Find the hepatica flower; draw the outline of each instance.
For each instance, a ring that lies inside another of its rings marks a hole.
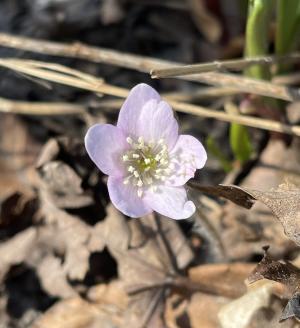
[[[139,84],[131,90],[120,111],[118,119],[117,126],[106,124],[96,124],[89,129],[85,137],[85,146],[88,154],[101,171],[108,175],[108,189],[111,201],[121,212],[131,217],[139,217],[155,211],[173,219],[184,219],[190,217],[195,212],[195,206],[193,202],[188,200],[184,186],[187,181],[194,176],[196,170],[203,167],[207,158],[206,151],[200,142],[192,136],[178,134],[178,124],[168,103],[162,100],[157,92],[147,84]]]

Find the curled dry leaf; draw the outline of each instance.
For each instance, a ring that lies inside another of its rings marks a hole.
[[[287,263],[283,263],[274,260],[269,256],[267,250],[269,249],[265,246],[265,253],[263,258],[249,276],[248,279],[249,282],[252,283],[258,280],[267,279],[282,283],[288,287],[292,293],[298,285],[300,280],[300,269],[288,262]]]
[[[286,235],[298,245],[300,245],[300,189],[295,186],[291,184],[283,184],[278,187],[278,189],[266,192],[251,190],[244,188],[245,192],[263,203],[270,208],[273,213],[279,220],[283,226]]]
[[[41,179],[43,189],[48,193],[48,196],[57,207],[62,208],[76,209],[92,205],[94,201],[90,192],[86,192],[82,187],[83,179],[89,172],[91,163],[87,159],[86,154],[82,153],[83,149],[83,144],[76,139],[71,141],[69,138],[51,139],[44,145],[36,165]],[[70,163],[74,166],[72,168]]]
[[[296,292],[288,302],[284,310],[283,311],[279,321],[281,322],[287,320],[287,319],[296,318],[299,320],[300,318],[300,293],[298,292]]]
[[[248,194],[240,187],[232,185],[205,186],[199,184],[196,180],[192,179],[188,182],[188,186],[199,191],[215,196],[225,198],[240,206],[250,209],[253,206],[255,198]]]
[[[272,259],[267,252],[268,248],[266,246],[264,257],[249,276],[248,279],[250,283],[256,282],[257,280],[266,279],[281,283],[287,287],[288,294],[292,296],[288,302],[280,318],[280,322],[293,317],[300,319],[300,308],[299,304],[300,300],[300,269],[292,264],[288,262],[284,263],[279,262]]]
[[[298,245],[300,245],[300,189],[291,184],[287,183],[280,185],[277,189],[269,191],[263,191],[253,190],[248,188],[235,186],[216,186],[204,187],[199,185],[195,182],[189,185],[196,189],[204,191],[214,195],[228,199],[239,205],[249,209],[253,203],[253,200],[258,200],[270,208],[273,213],[280,221],[288,238],[294,241]]]

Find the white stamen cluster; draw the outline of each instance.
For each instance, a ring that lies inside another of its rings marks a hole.
[[[157,184],[161,181],[165,181],[170,175],[174,168],[169,158],[168,147],[162,138],[157,142],[152,141],[148,143],[145,143],[143,137],[139,137],[136,141],[129,137],[126,139],[131,148],[122,156],[122,160],[126,168],[128,175],[123,181],[124,184],[130,184],[136,187],[138,196],[142,197],[145,188],[149,188],[154,192],[157,190]]]

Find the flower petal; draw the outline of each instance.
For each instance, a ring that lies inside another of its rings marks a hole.
[[[195,211],[195,206],[192,201],[188,201],[186,191],[183,187],[178,187],[160,186],[156,192],[146,191],[144,199],[145,203],[154,210],[163,215],[171,218],[176,220],[189,218]]]
[[[130,185],[124,185],[122,178],[116,178],[109,175],[108,182],[108,189],[110,198],[115,207],[119,210],[126,215],[134,218],[143,216],[152,212],[152,209],[147,205],[145,203],[142,198],[138,197],[136,189]]]
[[[180,135],[176,144],[170,154],[171,159],[171,163],[173,163],[175,172],[166,183],[167,185],[178,186],[184,185],[190,178],[194,177],[196,169],[200,169],[204,167],[207,159],[207,154],[201,142],[192,136],[188,135]]]
[[[101,171],[107,175],[118,176],[123,176],[123,167],[121,159],[122,154],[128,149],[128,145],[125,137],[122,131],[116,127],[112,125],[108,124],[97,124],[91,127],[90,127],[85,137],[85,147],[90,157]]]
[[[140,116],[137,129],[138,133],[138,136],[142,136],[146,142],[155,141],[162,139],[165,141],[170,151],[173,148],[178,138],[178,125],[177,121],[174,116],[173,111],[169,104],[164,101],[151,100],[146,103],[143,107],[142,112]]]
[[[136,131],[137,123],[143,107],[149,100],[155,100],[160,101],[160,97],[158,93],[151,87],[147,84],[141,83],[132,88],[128,96],[123,104],[119,114],[117,125],[122,130],[128,135],[136,135]]]

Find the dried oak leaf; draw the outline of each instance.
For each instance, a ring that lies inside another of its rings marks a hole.
[[[294,241],[298,245],[300,245],[300,189],[293,185],[288,183],[282,184],[276,190],[264,191],[253,190],[248,188],[235,186],[226,186],[220,185],[215,187],[213,186],[201,186],[196,182],[194,180],[190,186],[198,190],[204,191],[213,195],[226,198],[243,207],[250,209],[254,203],[254,200],[258,200],[270,208],[273,213],[280,221],[288,238]]]
[[[85,194],[81,186],[82,180],[74,170],[69,166],[61,161],[53,161],[43,165],[39,171],[46,188],[49,194],[49,197],[51,197],[56,205],[61,208],[79,208],[87,206],[92,204],[93,202],[91,195]]]
[[[256,280],[267,279],[281,283],[286,286],[289,293],[292,296],[288,302],[280,318],[280,322],[293,317],[300,319],[300,269],[288,262],[284,263],[279,262],[274,260],[269,256],[267,252],[268,248],[266,246],[264,256],[260,263],[256,267],[247,279],[251,283],[258,281]]]
[[[300,190],[295,186],[291,184],[281,184],[276,191],[274,190],[266,192],[246,189],[248,188],[243,188],[249,195],[260,201],[270,208],[274,215],[278,218],[281,223],[288,238],[294,241],[298,245],[300,245]]]
[[[57,139],[50,139],[43,148],[36,165],[42,182],[42,186],[48,194],[48,197],[52,199],[56,206],[60,208],[65,208],[76,209],[92,205],[94,201],[92,195],[84,190],[82,187],[83,179],[89,170],[90,162],[83,151],[84,149],[83,144],[76,139],[72,141],[67,138],[62,137]]]
[[[55,226],[55,230],[56,238],[60,238],[64,242],[65,254],[65,260],[63,264],[64,270],[71,279],[75,279],[82,280],[89,268],[89,262],[90,250],[88,244],[91,237],[93,228],[87,224],[78,217],[74,215],[69,214],[63,210],[56,207],[49,198],[47,193],[40,189],[41,209],[41,214],[45,217],[46,223],[50,226]],[[93,247],[101,252],[105,244],[100,243],[97,247]]]
[[[110,216],[110,219],[96,225],[96,228],[99,232],[100,239],[105,241],[107,247],[118,263],[118,268],[119,278],[125,289],[130,295],[130,305],[125,314],[125,327],[166,327],[162,321],[162,316],[164,296],[167,288],[169,288],[170,276],[175,273],[175,266],[184,269],[194,256],[184,236],[175,221],[159,218],[155,218],[153,214],[138,220],[134,220],[126,221],[124,217],[119,214]],[[93,239],[90,240],[94,243]]]
[[[300,280],[300,269],[295,266],[291,263],[287,262],[283,263],[274,260],[269,256],[267,252],[268,248],[264,247],[265,253],[263,258],[257,265],[250,275],[249,274],[248,281],[252,283],[262,279],[267,279],[282,283],[286,285],[292,293],[298,285]]]

